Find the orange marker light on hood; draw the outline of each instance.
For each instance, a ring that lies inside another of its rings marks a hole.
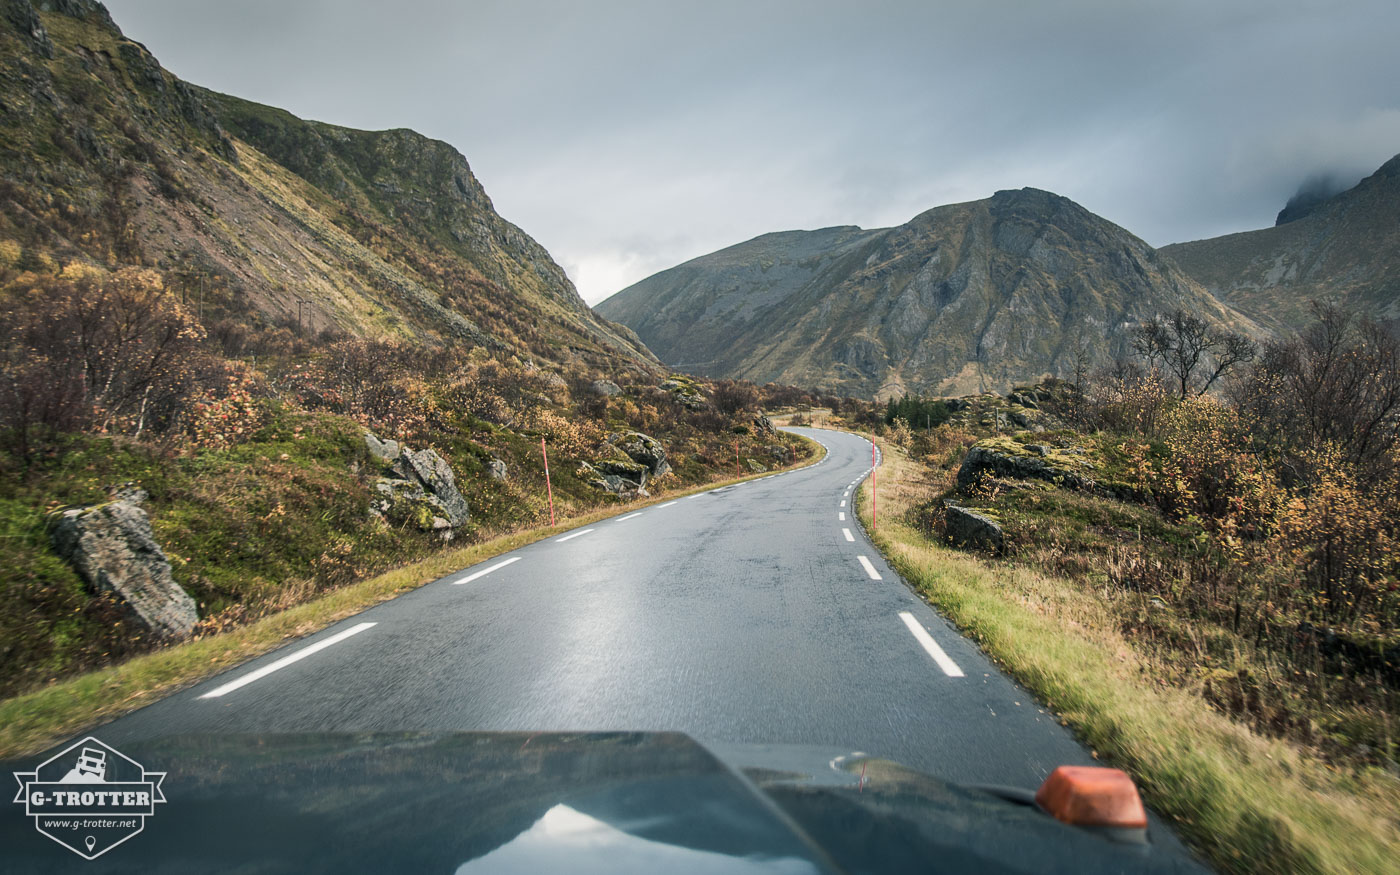
[[[1053,771],[1036,793],[1035,800],[1040,807],[1059,821],[1076,826],[1127,829],[1141,829],[1147,826],[1146,812],[1132,779],[1122,770],[1104,767],[1060,766]]]

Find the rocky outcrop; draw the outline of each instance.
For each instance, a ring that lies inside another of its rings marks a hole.
[[[948,539],[955,546],[986,550],[998,553],[1004,551],[1005,541],[1003,531],[999,523],[985,515],[948,502],[945,506],[945,522]]]
[[[144,493],[118,492],[118,499],[102,504],[63,510],[54,518],[51,536],[55,551],[73,566],[92,591],[113,593],[126,608],[134,621],[158,638],[182,638],[189,635],[198,619],[197,604],[173,579],[170,563],[155,539],[147,515],[135,502],[144,498]]]
[[[575,472],[575,476],[596,488],[629,500],[638,497],[647,497],[649,493],[643,483],[645,476],[645,467],[634,463],[623,463],[616,460],[608,460],[595,465],[582,461]],[[625,471],[634,475],[630,477],[618,471]],[[632,465],[630,469],[625,465]]]
[[[396,524],[414,526],[423,531],[443,531],[445,540],[452,537],[451,530],[465,525],[469,518],[469,504],[459,491],[450,465],[434,450],[415,451],[394,441],[382,441],[367,432],[366,441],[372,453],[390,463],[388,476],[378,478],[374,486],[378,497],[371,503],[371,511]],[[389,447],[398,448],[397,454],[389,458],[386,453]]]
[[[795,454],[791,448],[780,444],[773,444],[765,448],[769,455],[777,466],[786,466],[794,461]]]
[[[965,491],[977,483],[984,474],[1017,479],[1040,479],[1073,489],[1093,489],[1096,483],[1085,472],[1093,463],[1076,455],[1044,445],[1023,445],[1006,438],[992,438],[978,443],[969,450],[959,469],[957,480],[959,491]]]
[[[671,393],[674,400],[689,409],[701,409],[706,406],[707,402],[699,385],[692,379],[683,375],[673,375],[660,384],[660,388]]]
[[[650,495],[645,487],[649,481],[671,472],[663,445],[654,438],[639,432],[626,432],[610,434],[605,442],[625,457],[605,459],[591,463],[583,461],[575,472],[578,477],[596,488],[627,498]]]
[[[416,452],[405,446],[399,456],[391,466],[391,470],[405,480],[421,484],[422,488],[440,501],[447,513],[448,522],[454,527],[462,526],[467,520],[469,512],[468,504],[457,488],[453,471],[446,461],[432,449]]]
[[[633,461],[646,467],[648,473],[652,478],[659,477],[671,471],[671,467],[667,461],[665,448],[659,441],[647,435],[637,432],[609,435],[608,443],[624,453]]]
[[[616,396],[622,393],[622,389],[614,382],[609,380],[599,380],[592,382],[589,386],[589,392],[594,395],[606,397]]]

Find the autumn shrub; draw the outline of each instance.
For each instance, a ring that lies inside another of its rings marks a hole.
[[[129,267],[112,273],[76,262],[53,274],[20,273],[1,293],[5,305],[0,310],[0,393],[0,431],[19,457],[27,460],[35,447],[61,433],[80,430],[134,434],[165,431],[178,423],[190,396],[198,390],[200,372],[212,369],[199,346],[204,334],[192,315],[165,286],[158,272]]]
[[[1175,402],[1157,374],[1143,371],[1131,365],[1121,363],[1117,367],[1099,375],[1086,390],[1083,405],[1083,417],[1091,427],[1116,432],[1155,436],[1158,432],[1159,422]]]
[[[1270,553],[1292,589],[1306,601],[1312,620],[1358,628],[1375,635],[1392,633],[1400,627],[1400,523],[1400,478],[1392,472],[1385,481],[1364,488],[1342,451],[1334,449],[1316,454],[1309,462],[1314,474],[1311,484],[1298,488],[1280,510],[1277,530],[1270,542]]]
[[[1206,395],[1181,401],[1162,417],[1161,427],[1169,453],[1149,475],[1152,493],[1163,510],[1179,518],[1196,517],[1226,537],[1259,535],[1269,529],[1284,494],[1272,469],[1252,449],[1251,436],[1237,412]]]

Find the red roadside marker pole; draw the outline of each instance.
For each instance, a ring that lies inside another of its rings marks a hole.
[[[552,499],[552,486],[550,480],[549,466],[545,442],[545,438],[541,437],[541,447],[544,464],[550,517],[550,525],[552,528],[555,524],[555,514]]]
[[[871,470],[872,492],[872,533],[876,527],[876,448],[873,437],[871,441],[872,449],[872,465]]]

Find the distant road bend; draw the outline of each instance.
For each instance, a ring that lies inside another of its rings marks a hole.
[[[432,730],[681,730],[706,743],[804,744],[864,751],[955,781],[1037,786],[1056,764],[1094,762],[1065,729],[904,585],[869,542],[852,511],[854,487],[869,473],[870,443],[854,434],[795,428],[830,451],[815,465],[647,507],[558,535],[449,575],[116,721],[97,732],[109,744],[182,732]]]

